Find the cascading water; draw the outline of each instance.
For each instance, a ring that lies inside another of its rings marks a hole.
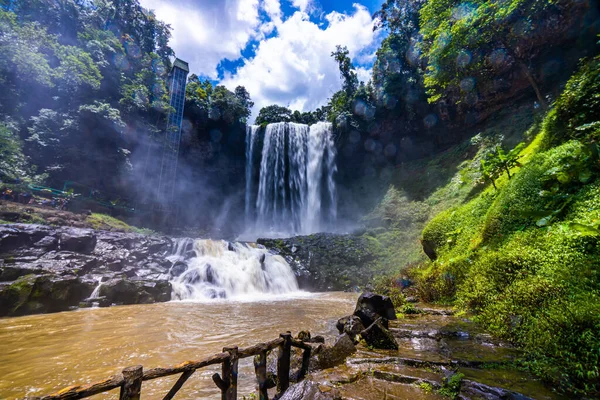
[[[298,286],[295,275],[287,262],[280,256],[271,254],[262,246],[248,243],[205,240],[179,239],[176,243],[175,249],[170,259],[173,263],[170,273],[172,277],[173,299],[186,300],[203,300],[217,298],[237,299],[244,298],[252,298],[266,294],[285,294],[298,291]]]
[[[311,126],[293,123],[277,123],[266,125],[261,148],[259,135],[260,129],[256,126],[248,127],[246,143],[246,202],[245,206],[248,236],[255,235],[262,235],[271,237],[298,234],[308,234],[333,228],[337,215],[337,202],[334,176],[337,170],[335,162],[336,151],[332,135],[332,124],[320,122]],[[256,174],[255,165],[259,159],[260,168]]]

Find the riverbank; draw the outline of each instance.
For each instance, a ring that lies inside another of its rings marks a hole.
[[[4,378],[0,383],[0,396],[7,398],[33,397],[51,393],[73,384],[88,384],[120,372],[124,367],[139,364],[148,369],[178,364],[184,360],[205,358],[230,345],[245,347],[273,339],[282,331],[310,331],[313,337],[325,336],[325,347],[346,341],[340,356],[322,370],[319,343],[311,344],[317,357],[305,380],[289,388],[282,400],[320,400],[349,399],[378,400],[385,398],[424,400],[440,400],[449,398],[498,400],[506,398],[552,400],[562,399],[536,379],[519,369],[520,350],[488,334],[468,316],[456,316],[451,308],[419,304],[414,305],[410,314],[398,314],[398,320],[389,320],[389,329],[399,349],[379,350],[361,340],[353,346],[350,338],[338,335],[336,320],[354,310],[358,294],[331,292],[298,297],[282,296],[263,301],[245,302],[224,300],[205,303],[174,302],[159,304],[90,309],[73,312],[0,319],[0,372]],[[196,371],[177,395],[182,399],[219,399],[221,394],[210,378],[219,368],[215,366]],[[255,392],[256,381],[251,358],[239,360],[238,391],[240,398]],[[143,384],[143,397],[159,397],[165,394],[177,379],[176,375],[170,378],[147,381]],[[275,352],[271,352],[268,365],[275,365]],[[110,398],[111,392],[97,397]],[[64,345],[65,337],[69,337],[69,346]]]
[[[266,247],[250,243],[217,241],[99,230],[77,227],[57,227],[33,224],[0,224],[0,317],[65,311],[95,305],[103,307],[112,305],[145,304],[190,298],[198,300],[213,298],[252,297],[257,294],[276,294],[291,293],[298,290],[320,291],[345,290],[368,283],[369,279],[357,279],[366,275],[355,273],[369,260],[360,244],[348,246],[353,241],[361,238],[324,234],[312,235],[296,247],[293,253],[277,245],[280,241],[264,241]],[[345,251],[342,259],[334,248]]]

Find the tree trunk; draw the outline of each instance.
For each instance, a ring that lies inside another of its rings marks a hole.
[[[539,103],[543,110],[545,110],[549,107],[541,92],[539,87],[536,82],[528,66],[522,61],[518,61],[518,62],[535,92],[537,98]]]

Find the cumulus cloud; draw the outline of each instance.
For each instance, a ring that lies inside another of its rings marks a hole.
[[[158,18],[170,24],[173,29],[170,44],[179,57],[189,62],[191,72],[218,80],[217,66],[225,59],[232,61],[240,60],[241,65],[234,74],[226,71],[222,83],[232,90],[238,85],[245,86],[255,103],[253,117],[257,115],[259,109],[269,104],[278,104],[302,111],[312,110],[324,104],[330,96],[341,88],[338,66],[330,55],[337,45],[347,46],[357,67],[359,79],[368,81],[375,50],[380,42],[380,31],[373,32],[373,21],[368,8],[355,3],[351,13],[331,12],[327,14],[314,15],[319,3],[312,0],[283,0],[295,7],[292,15],[283,15],[280,0],[140,0],[143,6],[154,10]],[[241,59],[243,49],[251,48],[253,56],[247,59]],[[313,13],[313,20],[308,14]]]
[[[337,45],[347,46],[351,57],[356,60],[369,57],[379,42],[378,32],[373,32],[373,22],[368,8],[355,3],[352,14],[333,12],[326,15],[323,26],[311,21],[307,13],[298,11],[277,26],[277,35],[260,42],[253,58],[246,60],[236,73],[225,77],[223,84],[232,89],[239,84],[247,88],[255,102],[253,117],[264,106],[272,104],[287,106],[294,110],[307,111],[312,110],[324,104],[329,97],[341,87],[338,66],[330,55]],[[357,69],[360,79],[367,81],[370,73],[367,68],[362,67]]]
[[[309,9],[309,5],[310,7],[312,2],[311,0],[292,0],[292,5],[297,8],[301,10],[299,11],[305,12]]]
[[[189,62],[191,68],[194,73],[206,75],[214,79],[217,78],[217,65],[224,59],[235,60],[241,58],[241,52],[246,46],[248,42],[266,33],[260,30],[261,22],[259,0],[176,0],[172,1],[156,0],[140,0],[143,7],[154,10],[158,18],[171,25],[173,29],[170,44],[175,51],[177,56]],[[279,9],[279,0],[265,0],[264,5],[268,3],[275,14]]]

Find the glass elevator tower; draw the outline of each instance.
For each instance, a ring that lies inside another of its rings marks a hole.
[[[173,198],[175,186],[181,136],[187,77],[189,70],[188,63],[176,58],[169,76],[170,105],[171,109],[168,116],[163,147],[163,151],[158,188],[159,203],[161,208],[165,209]]]

